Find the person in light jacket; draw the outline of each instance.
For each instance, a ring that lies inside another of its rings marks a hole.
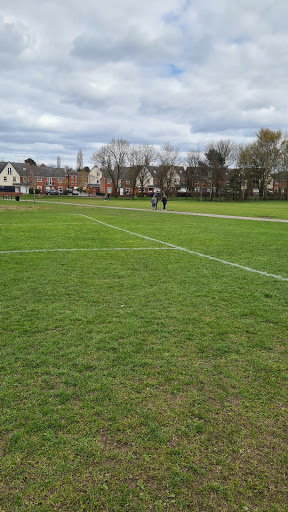
[[[156,206],[157,208],[157,198],[156,194],[154,195],[153,196],[151,200],[151,204],[154,211]]]

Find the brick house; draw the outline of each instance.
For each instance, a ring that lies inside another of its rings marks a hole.
[[[30,188],[35,189],[39,191],[39,193],[43,193],[47,192],[51,190],[56,190],[60,193],[63,193],[67,185],[66,180],[66,176],[65,169],[61,168],[55,168],[44,166],[30,166]]]
[[[92,170],[90,171],[88,179],[87,192],[95,195],[98,193],[113,195],[115,194],[112,179],[107,171],[94,166]],[[136,181],[136,187],[135,191],[136,195],[142,194],[145,195],[149,195],[160,192],[159,186],[160,182],[158,172],[159,167],[155,166],[149,166],[143,173],[142,179],[138,177]],[[118,181],[118,195],[121,197],[131,197],[133,193],[133,187],[130,167],[123,167],[121,171],[121,175]],[[173,194],[179,191],[186,191],[187,183],[187,179],[184,167],[178,166],[174,168],[172,176],[172,181],[170,185],[170,190]],[[165,183],[164,185],[164,190],[166,190]]]
[[[96,175],[94,182],[94,189],[106,195],[114,195],[115,191],[113,185],[112,180],[109,174],[106,170],[100,169],[95,166],[90,172],[91,174],[94,168]],[[118,195],[121,196],[130,197],[132,193],[131,181],[129,175],[129,167],[123,167],[121,172],[121,176],[118,181]]]
[[[50,190],[56,190],[62,193],[68,188],[71,189],[78,189],[80,176],[76,171],[72,170],[71,171],[60,168],[48,167],[43,164],[40,166],[34,166],[26,163],[2,162],[0,165],[0,186],[15,186],[20,187],[20,193],[24,193],[28,192],[29,188],[37,190],[41,193],[44,193]]]
[[[276,177],[276,175],[273,180],[272,191],[273,189],[273,194],[278,195],[278,196],[287,198],[288,186],[288,178],[285,179],[281,176]]]
[[[66,170],[64,176],[65,174],[65,180],[66,188],[71,189],[78,189],[79,183],[79,176],[77,172],[73,170]]]

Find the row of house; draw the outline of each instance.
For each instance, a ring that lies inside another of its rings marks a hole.
[[[58,168],[48,167],[43,164],[40,166],[36,166],[25,163],[3,162],[0,165],[0,187],[9,188],[14,187],[16,192],[20,193],[27,193],[29,189],[34,189],[40,193],[48,193],[55,190],[62,194],[66,189],[76,189],[81,188],[91,195],[102,194],[114,194],[114,190],[111,178],[108,173],[102,170],[96,165],[88,172],[83,172],[69,171],[63,168]],[[135,192],[138,193],[150,194],[160,191],[159,185],[159,180],[157,176],[157,167],[150,167],[142,184],[142,189],[138,181]],[[131,196],[133,192],[131,180],[129,177],[130,168],[126,167],[122,169],[121,178],[118,182],[118,192],[120,196]],[[178,190],[185,191],[187,186],[184,166],[175,168],[171,190],[174,194]]]
[[[88,172],[83,171],[78,172],[61,168],[48,167],[43,164],[39,166],[23,163],[1,162],[0,167],[0,191],[14,188],[16,194],[26,193],[31,188],[43,194],[52,191],[58,191],[61,195],[65,190],[82,189],[91,195],[104,194],[113,196],[115,192],[111,178],[107,171],[101,169],[96,165]],[[151,166],[146,169],[145,175],[142,180],[136,179],[135,194],[151,195],[165,190],[172,194],[185,194],[188,190],[195,196],[208,196],[215,185],[212,181],[209,169],[193,173],[193,179],[188,169],[181,166],[175,166],[169,176],[169,183],[167,176],[162,183],[158,166]],[[118,181],[118,195],[125,197],[131,197],[133,193],[133,186],[130,167],[122,167],[121,176]],[[270,192],[276,194],[282,194],[287,193],[287,183],[277,177],[271,179]],[[228,169],[223,175],[218,186],[220,191],[225,189],[229,180],[230,172]],[[251,194],[255,195],[259,192],[256,185],[251,189]]]
[[[113,185],[111,177],[106,170],[99,169],[97,165],[95,165],[88,174],[88,179],[86,191],[90,194],[95,195],[99,193],[107,195],[110,194],[114,195],[115,191]],[[142,180],[138,178],[136,181],[135,191],[136,195],[142,194],[149,195],[160,192],[160,182],[158,172],[158,168],[155,166],[150,166],[146,169],[145,176]],[[118,182],[118,195],[120,196],[131,197],[133,193],[133,183],[131,177],[131,167],[123,167],[121,171],[121,176]],[[186,192],[187,188],[187,176],[184,167],[180,166],[173,167],[173,173],[171,187],[171,193],[182,192]]]
[[[168,192],[173,195],[184,194],[188,192],[197,197],[209,197],[215,188],[219,189],[219,193],[224,194],[231,184],[233,169],[226,169],[223,173],[217,187],[215,181],[212,177],[209,168],[204,169],[200,168],[190,173],[189,167],[185,169],[183,166],[174,166],[172,174],[170,172],[170,182],[168,187],[167,178],[162,191]],[[87,177],[87,192],[92,195],[96,195],[100,193],[107,195],[115,192],[111,178],[107,171],[99,169],[97,165],[92,168]],[[161,192],[161,188],[159,167],[155,166],[149,166],[146,171],[144,181],[140,182],[139,178],[137,179],[135,193],[138,194],[150,195]],[[118,195],[123,196],[132,196],[133,190],[131,179],[131,167],[122,167],[121,177],[118,181]],[[268,187],[268,192],[272,194],[279,195],[287,194],[287,181],[276,176],[270,180]],[[249,190],[249,195],[255,196],[259,195],[259,189],[256,179]]]
[[[80,179],[79,173],[75,171],[68,171],[63,168],[58,168],[48,167],[43,164],[40,166],[31,165],[27,163],[1,162],[0,165],[0,187],[2,187],[4,191],[9,189],[14,188],[16,193],[22,194],[28,192],[31,188],[36,190],[40,193],[47,193],[48,191],[55,190],[62,194],[67,189],[78,188]]]

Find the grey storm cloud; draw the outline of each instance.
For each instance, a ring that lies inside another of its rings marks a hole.
[[[6,21],[0,17],[0,58],[4,56],[14,58],[20,55],[29,45],[29,30],[22,23],[13,21]]]
[[[84,33],[76,37],[73,43],[71,54],[79,58],[94,61],[107,62],[108,61],[116,62],[130,60],[151,66],[152,65],[163,61],[167,62],[173,61],[178,55],[178,50],[181,37],[173,30],[169,30],[160,37],[156,33],[153,38],[139,28],[129,27],[127,32],[121,34],[117,33],[112,34],[100,32],[93,34]]]

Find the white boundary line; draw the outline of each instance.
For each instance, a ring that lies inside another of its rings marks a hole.
[[[182,247],[172,244],[153,238],[149,237],[117,227],[103,222],[87,216],[83,214],[78,214],[81,216],[89,219],[100,224],[107,226],[120,231],[152,241],[167,245],[168,247],[180,250],[197,256],[206,258],[210,260],[216,261],[226,265],[228,265],[242,269],[247,271],[256,273],[268,277],[272,277],[276,279],[288,282],[288,278],[285,278],[279,275],[267,273],[265,272],[256,270],[249,267],[244,266],[234,263],[230,262],[214,257],[200,253],[186,249]]]
[[[27,228],[27,224],[23,223],[18,223],[14,224],[8,223],[0,223],[0,226],[3,227],[12,227],[10,228],[17,226],[26,226]],[[52,224],[55,226],[69,225],[82,224],[83,226],[83,222],[68,222],[64,223],[60,222],[56,222]],[[30,224],[29,227],[40,226],[46,226],[47,228],[48,224],[46,223],[32,223],[34,224]],[[51,225],[51,224],[49,225],[50,227]]]
[[[25,253],[36,253],[57,252],[61,252],[84,251],[106,251],[139,250],[172,250],[177,248],[169,247],[130,247],[132,248],[127,247],[119,248],[72,248],[64,249],[66,248],[48,249],[42,249],[20,250],[14,250],[0,251],[0,254],[4,254]]]

